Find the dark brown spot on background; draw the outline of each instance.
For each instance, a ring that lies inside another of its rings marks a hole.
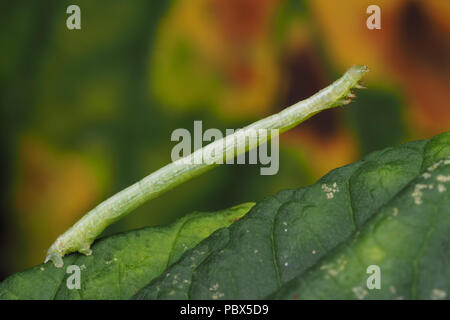
[[[285,80],[287,85],[286,90],[286,95],[281,106],[286,107],[311,96],[329,84],[329,79],[325,76],[325,72],[321,66],[320,61],[316,57],[318,56],[314,49],[310,47],[302,47],[301,49],[288,53],[285,59],[283,59],[284,63],[283,67]],[[328,139],[334,135],[338,128],[338,116],[339,110],[331,109],[326,112],[322,112],[307,120],[301,126],[292,129],[293,132],[304,129],[313,131],[319,138]]]
[[[419,1],[408,1],[399,13],[398,20],[398,42],[403,51],[412,59],[423,62],[435,71],[443,72],[449,68],[450,44],[448,40],[449,35],[437,24],[428,15],[423,3]]]

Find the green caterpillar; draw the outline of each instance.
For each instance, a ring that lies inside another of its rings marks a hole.
[[[360,79],[370,70],[365,66],[352,66],[343,76],[327,87],[312,96],[289,107],[278,113],[258,121],[222,139],[215,141],[185,157],[171,163],[153,173],[109,198],[90,211],[63,234],[58,237],[48,250],[45,262],[52,261],[56,267],[60,268],[64,265],[62,257],[69,253],[77,251],[86,255],[92,254],[90,247],[94,240],[108,226],[120,219],[145,202],[156,197],[180,184],[217,166],[217,159],[229,156],[236,149],[242,153],[249,150],[249,145],[247,139],[238,139],[238,135],[251,130],[266,130],[272,132],[282,133],[299,124],[320,111],[341,105],[350,103],[355,96],[351,90],[355,88],[362,88],[359,83]],[[262,144],[272,137],[267,134],[265,141],[260,139],[257,143]],[[211,155],[211,150],[222,150],[222,153]],[[239,153],[233,154],[238,157]],[[202,161],[198,161],[201,156]]]

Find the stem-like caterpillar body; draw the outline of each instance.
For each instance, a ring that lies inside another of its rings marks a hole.
[[[65,254],[77,251],[86,255],[91,254],[90,246],[95,239],[107,226],[120,219],[137,207],[149,200],[202,173],[215,167],[219,158],[225,159],[230,156],[236,156],[240,153],[234,153],[235,149],[245,152],[249,149],[248,140],[239,137],[246,137],[246,132],[257,131],[261,129],[269,131],[276,129],[278,133],[284,132],[297,125],[322,110],[349,103],[354,96],[350,89],[360,87],[358,82],[369,69],[365,66],[353,66],[340,78],[308,99],[299,102],[285,109],[278,113],[258,121],[222,139],[215,141],[185,157],[169,164],[109,198],[90,211],[55,241],[48,250],[45,262],[51,260],[56,267],[63,267],[63,262],[62,258]],[[272,138],[268,134],[265,140],[259,140],[257,144],[261,144]],[[223,152],[212,155],[211,151],[217,149]]]

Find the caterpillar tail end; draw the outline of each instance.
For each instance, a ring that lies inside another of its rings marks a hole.
[[[65,248],[62,241],[58,239],[48,250],[46,258],[44,262],[45,263],[52,261],[56,268],[61,268],[64,266],[63,257],[65,254],[78,251],[80,253],[86,256],[92,255],[92,250],[90,247],[90,243],[86,242],[81,245],[81,246],[70,249]]]
[[[62,268],[64,265],[63,258],[62,260],[62,255],[56,252],[52,252],[54,253],[48,253],[44,262],[45,263],[52,261],[55,267],[58,268]]]

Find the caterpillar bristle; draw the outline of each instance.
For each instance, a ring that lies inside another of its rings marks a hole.
[[[346,99],[344,99],[342,103],[344,105],[346,105],[352,102],[352,99],[350,98]]]
[[[367,87],[366,87],[360,83],[358,83],[358,85],[357,83],[355,87],[358,89],[367,89]]]

